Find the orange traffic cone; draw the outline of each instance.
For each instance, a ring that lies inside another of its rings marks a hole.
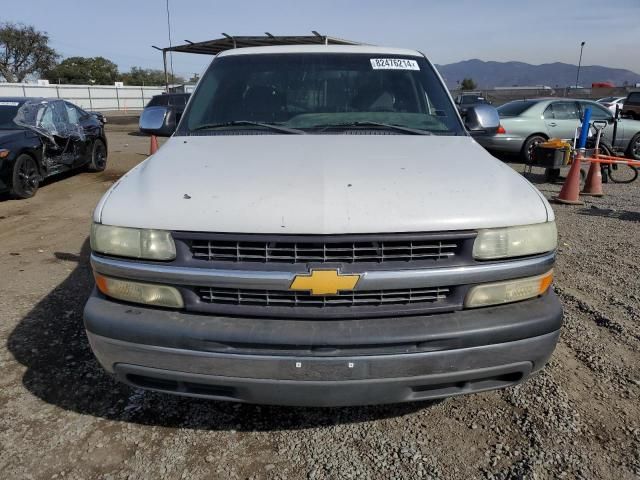
[[[150,151],[149,155],[153,155],[158,149],[158,144],[157,137],[154,135],[152,135],[150,141]]]
[[[581,205],[585,203],[579,200],[580,184],[581,157],[577,156],[573,161],[569,172],[558,196],[552,198],[554,202],[565,204]]]
[[[585,185],[580,195],[584,195],[595,196],[600,197],[604,195],[602,187],[602,178],[601,167],[599,162],[591,162],[591,164],[586,178]]]

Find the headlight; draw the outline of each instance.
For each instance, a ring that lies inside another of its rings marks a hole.
[[[173,260],[176,255],[175,245],[170,233],[166,231],[118,227],[93,223],[90,241],[92,250],[101,253],[126,257],[154,260]]]
[[[539,296],[546,292],[552,282],[553,276],[552,270],[545,274],[533,277],[479,285],[471,288],[466,297],[464,304],[465,308],[471,308],[515,302]]]
[[[473,245],[473,255],[475,259],[484,260],[517,257],[553,251],[557,246],[557,231],[555,221],[530,225],[480,230]]]
[[[10,152],[8,149],[0,149],[0,159],[1,159],[5,158],[9,156]]]
[[[163,285],[149,284],[112,278],[96,273],[94,274],[97,287],[102,293],[110,297],[121,300],[136,303],[173,308],[182,308],[184,305],[182,297],[179,291],[173,287]]]

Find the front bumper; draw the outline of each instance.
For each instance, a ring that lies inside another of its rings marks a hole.
[[[394,403],[438,398],[505,387],[521,382],[531,373],[543,367],[554,350],[562,321],[562,308],[552,291],[539,298],[509,305],[425,316],[346,320],[305,320],[216,317],[128,305],[108,300],[95,291],[85,307],[85,325],[93,351],[104,368],[120,380],[137,387],[188,396],[253,403],[306,406],[337,406]]]

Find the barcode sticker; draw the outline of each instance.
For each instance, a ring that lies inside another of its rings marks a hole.
[[[373,69],[390,70],[420,70],[419,66],[417,61],[408,59],[390,58],[371,58],[370,61]]]

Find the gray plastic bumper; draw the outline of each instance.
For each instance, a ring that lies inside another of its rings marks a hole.
[[[532,372],[542,368],[554,350],[562,321],[562,310],[553,292],[534,300],[496,307],[420,317],[326,321],[274,320],[222,318],[130,306],[110,301],[94,293],[85,310],[85,324],[93,351],[103,367],[122,381],[138,387],[182,395],[253,403],[316,406],[340,406],[403,402],[437,398],[504,387],[521,382]],[[300,343],[304,338],[312,347],[303,347]],[[397,346],[401,339],[407,343],[399,350]]]

